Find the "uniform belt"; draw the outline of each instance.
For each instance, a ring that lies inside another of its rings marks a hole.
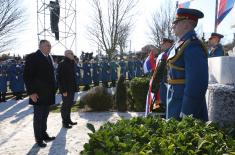
[[[168,83],[171,84],[185,84],[185,79],[168,79]]]
[[[185,69],[182,67],[177,66],[171,63],[168,63],[168,65],[169,67],[180,71],[184,71]]]

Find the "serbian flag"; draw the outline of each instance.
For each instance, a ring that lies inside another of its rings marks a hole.
[[[154,58],[154,54],[151,50],[150,54],[146,59],[143,65],[144,74],[145,73],[146,73],[150,72],[154,70],[156,65],[155,62]]]
[[[153,108],[154,101],[157,101],[156,109],[160,107],[160,103],[159,105],[160,101],[160,89],[156,95],[153,93],[152,93],[150,89],[149,89],[146,100],[145,116],[145,117],[149,115],[148,114],[152,112]]]
[[[185,1],[187,2],[180,3],[178,4],[178,8],[189,8],[190,6],[190,2],[192,1]]]
[[[185,0],[182,2],[183,1],[179,2],[181,3],[177,2],[178,3],[177,7],[180,8],[189,8],[191,3],[193,0]]]
[[[235,0],[220,0],[219,8],[217,18],[217,27],[225,17],[232,9],[234,5]]]
[[[152,80],[151,78],[148,92],[146,99],[146,103],[145,114],[145,118],[151,111],[151,107],[153,103],[153,99],[154,95],[151,90],[152,90],[152,84],[151,86]]]

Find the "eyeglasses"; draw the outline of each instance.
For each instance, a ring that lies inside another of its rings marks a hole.
[[[172,23],[172,25],[176,25],[180,22],[185,20],[183,19],[179,20],[177,20]]]
[[[72,53],[66,53],[72,55],[74,54]]]

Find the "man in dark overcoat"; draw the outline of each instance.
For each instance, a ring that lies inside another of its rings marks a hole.
[[[47,117],[48,119],[50,105],[55,104],[55,99],[56,85],[54,73],[53,62],[52,56],[49,55],[51,50],[51,45],[49,41],[45,40],[41,40],[39,44],[39,48],[36,52],[29,54],[26,58],[24,72],[23,76],[29,98],[29,104],[33,105],[34,111],[33,124],[35,140],[39,147],[46,147],[46,142],[51,141],[55,139],[55,137],[51,137],[46,133],[47,127]]]
[[[65,58],[59,63],[58,68],[58,77],[59,89],[62,96],[63,103],[62,104],[61,110],[62,122],[63,127],[68,129],[73,127],[70,125],[75,125],[78,123],[76,122],[72,122],[71,117],[71,109],[74,103],[74,97],[76,90],[76,76],[75,69],[76,65],[74,59],[74,55],[72,51],[73,50],[66,50],[65,53]]]

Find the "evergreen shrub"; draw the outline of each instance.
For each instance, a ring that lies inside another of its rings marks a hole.
[[[134,102],[134,110],[137,111],[145,111],[145,107],[147,92],[148,94],[149,84],[150,78],[148,77],[137,77],[133,79],[132,79],[130,83],[130,88],[131,94],[133,98]]]
[[[93,111],[108,111],[113,108],[113,95],[108,92],[107,88],[105,88],[102,86],[98,86],[89,90],[85,95],[81,97],[80,102],[83,104],[87,105]]]
[[[184,118],[180,121],[174,119],[166,120],[156,116],[150,116],[146,117],[136,117],[129,120],[121,120],[116,123],[111,123],[109,122],[100,127],[99,131],[95,131],[91,124],[87,124],[87,127],[94,133],[89,133],[90,141],[84,145],[84,150],[80,153],[83,155],[116,155],[122,154],[127,155],[131,154],[150,155],[211,155],[235,154],[235,146],[234,127],[224,128],[219,127],[218,125],[210,122],[205,123],[190,116]]]
[[[115,95],[115,105],[118,111],[127,111],[127,87],[126,85],[124,76],[121,75],[118,81]]]

